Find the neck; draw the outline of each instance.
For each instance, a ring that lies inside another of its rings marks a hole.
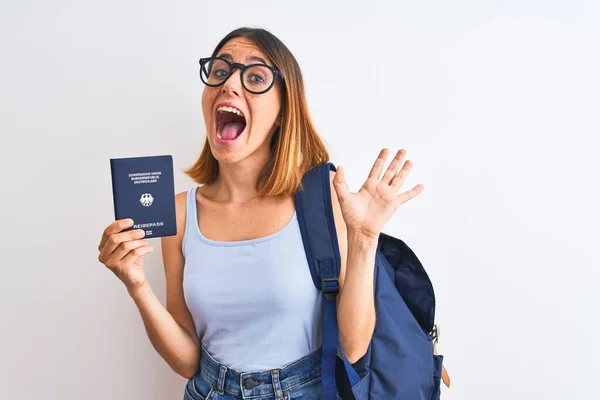
[[[212,196],[214,201],[230,203],[247,203],[261,196],[256,187],[260,173],[264,167],[268,159],[269,155],[261,155],[255,154],[237,163],[219,163],[219,173],[217,179],[213,185]]]

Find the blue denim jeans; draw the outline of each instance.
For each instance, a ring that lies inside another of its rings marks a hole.
[[[279,369],[255,372],[240,372],[230,368],[218,362],[202,346],[202,351],[199,370],[195,376],[189,379],[185,388],[184,400],[234,400],[241,399],[264,400],[290,400],[295,399],[314,400],[323,398],[321,375],[321,348],[310,354]]]

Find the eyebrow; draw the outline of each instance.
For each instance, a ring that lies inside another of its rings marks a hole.
[[[261,63],[267,65],[269,64],[262,58],[257,56],[252,56],[247,58],[247,61],[249,61]],[[218,57],[227,59],[228,61],[233,62],[233,57],[228,53],[225,53],[218,55]]]

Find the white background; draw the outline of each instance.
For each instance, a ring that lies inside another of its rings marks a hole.
[[[0,399],[69,399],[182,399],[184,379],[174,374],[151,347],[138,312],[121,283],[95,259],[102,230],[113,218],[109,158],[172,153],[175,163],[177,193],[194,185],[181,171],[199,155],[205,130],[200,107],[202,84],[197,75],[198,58],[209,55],[219,40],[233,28],[244,25],[265,27],[280,37],[295,54],[304,72],[310,109],[318,128],[330,146],[334,162],[345,166],[351,188],[358,190],[380,148],[406,148],[415,165],[405,187],[424,184],[423,194],[403,206],[384,230],[405,240],[420,258],[434,282],[438,303],[437,319],[442,328],[441,349],[454,386],[442,393],[445,400],[588,399],[598,395],[594,383],[599,372],[598,327],[599,234],[597,145],[600,132],[600,38],[598,1],[328,2],[243,1],[213,2],[187,1],[2,1],[0,8],[0,117],[2,177],[0,299]],[[158,239],[152,239],[157,250],[146,260],[153,291],[164,301],[164,279]]]

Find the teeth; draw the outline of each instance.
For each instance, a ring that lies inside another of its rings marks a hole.
[[[244,117],[243,113],[239,110],[232,107],[222,106],[217,109],[220,112],[227,112],[234,113],[242,117]]]

